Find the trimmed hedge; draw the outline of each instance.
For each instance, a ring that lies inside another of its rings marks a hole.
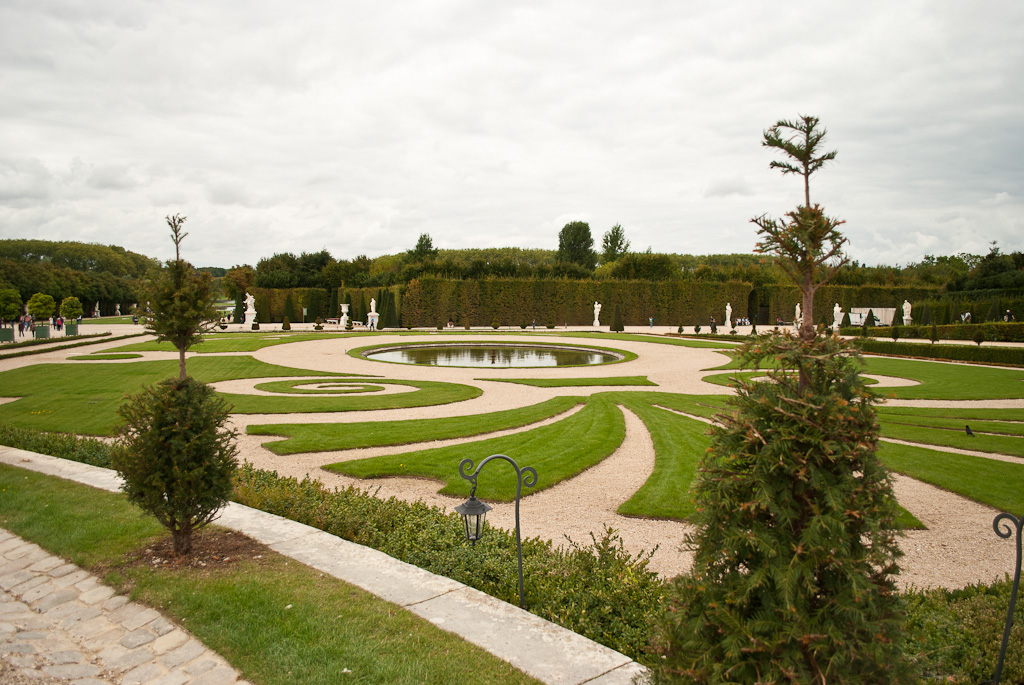
[[[403,326],[428,327],[451,318],[463,325],[483,326],[495,321],[501,326],[519,325],[524,321],[548,322],[553,324],[588,325],[592,323],[594,302],[600,302],[607,312],[613,312],[616,305],[621,307],[624,325],[647,325],[650,316],[660,321],[705,321],[714,313],[724,309],[726,302],[740,303],[746,301],[751,285],[742,282],[712,283],[681,281],[610,281],[547,279],[540,280],[492,279],[459,281],[425,278],[412,280],[405,289],[402,299]]]
[[[1016,322],[1007,323],[1003,322],[991,322],[985,323],[937,325],[936,330],[940,340],[973,340],[978,330],[984,330],[987,341],[1012,342],[1024,342],[1024,323]],[[910,326],[898,326],[900,338],[914,338],[929,340],[931,333],[931,325],[912,325]],[[868,328],[868,333],[873,337],[881,337],[892,338],[892,326],[876,326]],[[862,327],[855,326],[841,328],[841,334],[849,336],[861,336],[863,331]]]
[[[871,339],[859,340],[859,345],[865,353],[872,353],[954,361],[972,362],[1010,366],[1024,366],[1024,348],[1019,348],[967,345],[948,345],[924,343],[897,342]]]

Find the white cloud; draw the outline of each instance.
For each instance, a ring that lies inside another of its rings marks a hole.
[[[172,5],[123,0],[80,3],[11,0],[0,7],[0,229],[2,235],[99,240],[166,257],[163,215],[179,212],[190,216],[191,261],[207,264],[251,263],[274,252],[328,249],[340,257],[408,250],[423,231],[444,247],[503,245],[554,247],[565,221],[588,220],[596,237],[621,222],[634,245],[675,252],[746,251],[756,241],[750,216],[783,213],[800,202],[800,183],[768,169],[772,154],[759,146],[761,132],[776,119],[809,113],[821,116],[840,159],[814,179],[813,198],[847,221],[851,253],[860,260],[907,263],[928,251],[954,253],[998,239],[1005,249],[1020,249],[1022,201],[1017,193],[1024,157],[1024,94],[1016,86],[1023,53],[1024,5],[990,4],[984,13],[951,0],[922,4],[798,2],[783,8],[743,0],[708,6],[595,2],[481,4],[459,0],[375,4],[315,2],[303,9],[258,0],[242,5],[188,2]]]

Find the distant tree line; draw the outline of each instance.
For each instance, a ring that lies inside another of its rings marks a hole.
[[[102,314],[113,314],[117,304],[127,305],[136,302],[139,284],[148,272],[159,265],[157,260],[118,247],[74,242],[18,239],[0,240],[0,289],[17,291],[24,303],[37,293],[47,294],[58,302],[70,297],[75,297],[82,302],[86,311],[91,312],[95,302],[99,302]]]

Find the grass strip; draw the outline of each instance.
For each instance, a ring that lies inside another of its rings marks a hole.
[[[108,493],[57,478],[0,464],[0,522],[6,529],[88,569],[98,569],[119,592],[130,592],[133,600],[160,609],[229,661],[250,681],[268,684],[303,683],[338,683],[349,670],[353,681],[370,683],[537,682],[494,656],[379,598],[273,552],[268,548],[256,559],[246,559],[216,569],[158,569],[124,565],[125,553],[141,549],[166,533],[151,518],[145,518],[119,494]]]
[[[889,469],[1003,511],[1016,512],[1024,511],[1024,492],[1020,487],[1024,474],[1024,465],[985,458],[938,451],[920,447],[881,442],[877,453]]]
[[[966,434],[965,427],[970,424],[972,431],[978,431],[1013,436],[1024,436],[1024,421],[1020,420],[1003,421],[997,420],[971,419],[967,417],[941,417],[925,415],[921,416],[910,414],[898,414],[892,415],[879,413],[880,421],[895,424],[915,426],[925,426],[962,432]],[[1014,411],[1024,420],[1024,413],[1019,410]]]
[[[349,379],[310,378],[302,380],[274,381],[256,384],[254,388],[260,391],[301,395],[305,394],[310,395],[325,394],[332,395],[349,393],[378,392],[385,390],[382,385],[367,384],[364,377]],[[314,384],[322,386],[318,388],[306,388],[301,386]],[[389,383],[385,379],[379,383]]]
[[[522,467],[533,466],[538,472],[538,483],[523,494],[540,491],[574,476],[607,457],[621,444],[625,434],[624,420],[615,403],[597,395],[587,399],[585,407],[578,412],[555,423],[510,435],[466,444],[337,463],[325,466],[328,470],[360,478],[407,476],[433,478],[446,484],[440,490],[441,494],[467,496],[471,485],[459,475],[458,466],[463,459],[470,458],[476,463],[492,453],[509,455]],[[479,498],[494,501],[512,501],[515,496],[517,479],[511,467],[493,469],[482,479],[477,494]]]
[[[650,433],[655,448],[656,456],[654,471],[644,484],[625,502],[618,508],[618,514],[659,518],[684,519],[694,513],[694,505],[689,495],[691,483],[696,474],[698,464],[710,443],[707,424],[638,402],[629,402],[626,406],[639,416]]]
[[[962,428],[954,430],[924,426],[909,425],[884,421],[881,425],[881,434],[886,437],[918,443],[1015,456],[1024,458],[1024,439],[1014,436],[998,435],[976,432],[974,437],[968,436]]]
[[[142,354],[128,353],[95,353],[88,355],[79,355],[67,357],[70,361],[93,361],[116,360],[121,360],[139,358],[143,356]]]
[[[73,339],[85,337],[90,338],[105,338],[102,340],[85,340],[66,344],[56,345],[42,349],[25,350],[8,354],[0,355],[0,360],[10,359],[56,351],[59,351],[96,344],[102,342],[110,342],[123,339],[127,339],[144,335],[144,333],[130,334],[113,338],[109,338],[110,333],[104,333],[100,334],[87,336],[72,336]],[[51,341],[40,340],[37,344],[44,344]]]
[[[525,426],[547,419],[567,411],[585,400],[577,397],[558,397],[531,406],[492,413],[432,419],[393,421],[376,421],[340,424],[268,424],[247,426],[247,434],[284,436],[288,439],[264,443],[264,447],[279,455],[397,445],[465,437]]]
[[[202,343],[192,347],[190,351],[202,354],[257,351],[266,347],[312,340],[336,339],[366,335],[365,333],[340,333],[269,331],[265,333],[214,333],[204,336]],[[116,352],[177,351],[170,342],[147,341],[116,348]]]
[[[557,378],[539,379],[476,379],[525,385],[536,387],[581,387],[604,386],[657,386],[657,383],[652,382],[645,376],[622,376],[620,377],[588,378],[567,378],[561,379]]]
[[[382,395],[334,396],[312,395],[268,396],[220,393],[231,406],[234,413],[315,413],[361,411],[441,405],[472,399],[482,394],[482,390],[474,386],[433,381],[389,380],[374,380],[379,383],[412,387],[414,391]],[[311,371],[304,373],[279,374],[282,375],[310,375]]]
[[[904,359],[869,357],[864,359],[866,372],[876,374],[917,380],[921,385],[889,388],[884,389],[887,395],[898,399],[933,399],[956,400],[1005,399],[1024,398],[1024,370],[995,368]]]

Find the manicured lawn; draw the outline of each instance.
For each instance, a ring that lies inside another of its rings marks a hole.
[[[878,453],[884,464],[891,470],[939,487],[992,507],[1019,515],[1024,509],[1024,491],[1020,487],[1024,479],[1024,465],[978,457],[942,452],[925,448],[880,442]]]
[[[543,379],[476,379],[525,385],[536,387],[581,387],[604,386],[657,386],[657,384],[651,381],[645,376],[625,376],[623,377],[588,378],[571,378],[559,379],[555,378]]]
[[[89,355],[80,355],[67,357],[71,361],[92,361],[115,360],[120,360],[137,358],[141,358],[142,354],[128,353],[96,353]]]
[[[39,364],[0,373],[0,386],[4,395],[20,397],[17,401],[0,405],[0,421],[20,427],[94,435],[110,435],[115,424],[117,409],[124,395],[177,374],[177,361],[140,361],[127,364]],[[354,397],[309,396],[279,397],[233,394],[222,395],[236,413],[272,413],[348,411],[443,404],[477,397],[481,391],[472,386],[426,381],[379,381],[414,387],[415,391],[390,395]],[[247,356],[193,358],[188,361],[188,372],[198,380],[209,383],[230,379],[310,375],[345,378],[339,375],[267,364]]]
[[[525,492],[540,491],[574,476],[610,455],[621,443],[625,434],[624,420],[615,403],[596,395],[588,399],[586,406],[575,414],[550,425],[519,432],[513,435],[449,447],[417,451],[333,464],[324,468],[340,473],[361,478],[393,476],[415,476],[435,479],[445,484],[440,493],[464,496],[469,494],[470,483],[459,476],[458,467],[462,459],[469,458],[475,463],[492,454],[504,454],[514,459],[521,467],[532,466],[538,471],[538,484]],[[516,481],[514,470],[506,469],[495,468],[488,472],[480,484],[477,495],[481,499],[497,501],[514,500]]]
[[[369,392],[378,392],[384,390],[384,386],[368,383],[363,380],[365,376],[351,379],[346,378],[329,377],[318,379],[272,381],[256,384],[254,389],[270,392],[294,394],[331,394]],[[319,387],[304,387],[315,385]]]
[[[453,682],[526,683],[537,682],[490,654],[414,615],[348,584],[265,549],[258,559],[244,559],[221,567],[198,570],[188,568],[155,570],[145,566],[124,566],[124,553],[143,548],[164,532],[152,519],[144,518],[122,496],[0,464],[0,525],[88,569],[100,566],[105,572],[105,580],[143,604],[158,608],[232,663],[250,682],[267,684],[363,682],[370,683],[449,683]]]
[[[697,465],[710,443],[707,423],[691,419],[639,402],[630,402],[626,405],[641,418],[651,435],[656,453],[655,467],[652,474],[640,489],[617,510],[619,514],[660,518],[685,519],[694,512],[693,502],[689,495],[690,486],[697,470]]]
[[[920,385],[884,389],[884,395],[902,399],[928,399],[963,400],[1024,398],[1024,369],[1007,369],[890,358],[871,357],[865,359],[865,369],[867,373],[899,377],[918,381]]]
[[[330,396],[318,395],[267,396],[221,393],[222,397],[233,406],[234,413],[312,413],[362,411],[439,405],[462,401],[478,397],[483,392],[474,386],[432,381],[392,380],[374,379],[374,383],[412,387],[416,390],[394,394],[374,395]],[[309,371],[282,375],[316,375]]]
[[[524,426],[544,420],[568,410],[586,399],[576,397],[559,397],[534,405],[500,412],[445,418],[381,422],[377,421],[339,424],[276,424],[252,425],[247,428],[247,434],[287,436],[285,440],[264,443],[263,446],[280,455],[320,451],[328,451],[413,443],[464,437]]]
[[[918,381],[919,385],[899,387],[879,388],[878,392],[881,396],[902,399],[968,400],[1024,398],[1024,369],[1007,369],[880,357],[865,358],[864,373],[902,378]],[[703,381],[727,386],[735,376],[747,377],[756,376],[757,372],[749,371],[737,373],[718,374],[704,377]],[[739,369],[738,363],[734,360],[715,370]]]
[[[205,336],[203,342],[192,347],[189,351],[201,354],[236,352],[250,352],[272,346],[310,340],[338,339],[372,334],[359,333],[293,332],[283,331],[269,331],[265,333],[216,333]],[[174,352],[175,348],[168,342],[149,341],[118,347],[113,351],[122,352],[134,352],[157,351]]]
[[[971,427],[975,431],[974,438],[967,435],[962,423],[958,429],[941,428],[926,426],[910,425],[888,421],[881,421],[881,434],[886,437],[913,442],[950,447],[961,449],[996,453],[1020,457],[1024,457],[1024,438],[1010,435],[997,435],[981,432],[983,424],[978,423]]]

